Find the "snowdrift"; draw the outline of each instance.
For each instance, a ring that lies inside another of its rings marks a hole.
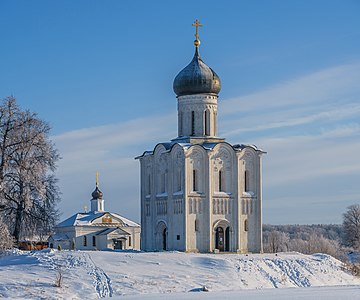
[[[234,291],[248,289],[260,289],[302,287],[359,285],[360,280],[343,270],[342,263],[334,258],[325,254],[306,255],[295,253],[263,254],[199,254],[175,252],[152,253],[128,252],[71,251],[43,250],[45,251],[27,252],[16,251],[0,256],[0,297],[36,299],[42,298],[51,299],[69,298],[74,299],[96,299],[100,297],[120,296],[142,294],[186,293],[199,294],[191,291],[198,291],[205,287],[209,290],[208,294],[224,291]],[[58,273],[62,274],[63,280],[60,287],[55,287],[55,281]]]

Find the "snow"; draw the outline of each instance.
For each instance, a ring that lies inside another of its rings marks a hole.
[[[121,220],[125,225],[126,226],[136,227],[140,226],[139,224],[128,219],[116,213],[106,212],[91,212],[93,211],[86,213],[77,213],[65,220],[58,224],[57,227],[81,226],[88,225],[92,225],[92,222],[106,214],[109,214]]]
[[[107,251],[60,251],[48,250],[29,252],[15,251],[0,255],[0,298],[53,299],[95,299],[105,297],[132,299],[213,299],[225,298],[270,299],[360,299],[360,279],[344,272],[341,262],[330,256],[322,254],[304,255],[297,253],[261,254],[201,254],[174,252],[155,252],[149,253],[130,251],[125,252]],[[55,287],[54,283],[60,271],[64,277],[62,287]],[[210,292],[202,292],[204,286]]]

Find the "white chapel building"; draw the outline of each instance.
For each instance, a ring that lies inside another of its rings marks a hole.
[[[98,180],[96,180],[96,188],[92,194],[91,205],[91,210],[88,212],[77,213],[60,223],[54,228],[55,232],[48,238],[49,248],[57,248],[75,250],[122,250],[129,249],[140,250],[140,225],[128,219],[123,217],[116,213],[105,211],[103,194],[98,187]]]
[[[210,67],[203,62],[199,54],[198,21],[192,26],[196,26],[195,54],[192,60],[176,77],[173,84],[174,91],[177,96],[178,118],[178,136],[169,142],[158,143],[152,151],[146,151],[135,159],[140,160],[141,192],[141,249],[147,251],[177,250],[191,252],[213,252],[221,251],[246,253],[251,252],[257,253],[262,252],[262,167],[261,156],[265,153],[254,145],[230,144],[223,138],[217,136],[217,119],[218,97],[221,87],[220,78]]]

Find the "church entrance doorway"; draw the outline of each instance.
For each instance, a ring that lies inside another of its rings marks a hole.
[[[215,248],[221,251],[224,251],[224,231],[222,227],[218,227],[216,230],[216,244]]]
[[[162,221],[160,221],[157,226],[156,229],[156,234],[155,243],[156,241],[155,249],[159,251],[166,251],[168,248],[168,243],[167,238],[168,232],[166,224]]]
[[[163,244],[162,242],[163,246],[162,244],[162,250],[166,250],[166,244],[167,246],[166,240],[167,232],[166,227],[163,231]]]
[[[113,244],[114,250],[121,250],[122,248],[122,241],[118,239],[113,239]]]
[[[221,252],[225,252],[223,251],[229,252],[230,250],[230,227],[228,226],[217,226],[215,230],[215,249],[217,249]]]

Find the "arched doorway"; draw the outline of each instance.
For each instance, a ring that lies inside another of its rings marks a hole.
[[[217,221],[213,223],[214,232],[213,230],[214,236],[214,248],[222,252],[227,251],[225,252],[229,252],[231,248],[231,231],[230,224],[227,220],[223,219]]]
[[[164,221],[160,221],[157,225],[156,229],[155,238],[155,250],[161,251],[165,251],[168,249],[167,242],[167,236],[168,230],[167,232],[167,227]]]
[[[217,227],[216,229],[215,244],[215,248],[219,250],[220,251],[224,251],[225,247],[224,246],[225,240],[224,231],[222,227]]]
[[[225,242],[226,240],[225,247],[225,251],[229,252],[230,250],[230,227],[227,227],[225,231]]]
[[[167,247],[166,248],[167,245],[166,241],[167,237],[167,230],[168,229],[164,228],[162,238],[162,250],[168,250],[166,249]]]

